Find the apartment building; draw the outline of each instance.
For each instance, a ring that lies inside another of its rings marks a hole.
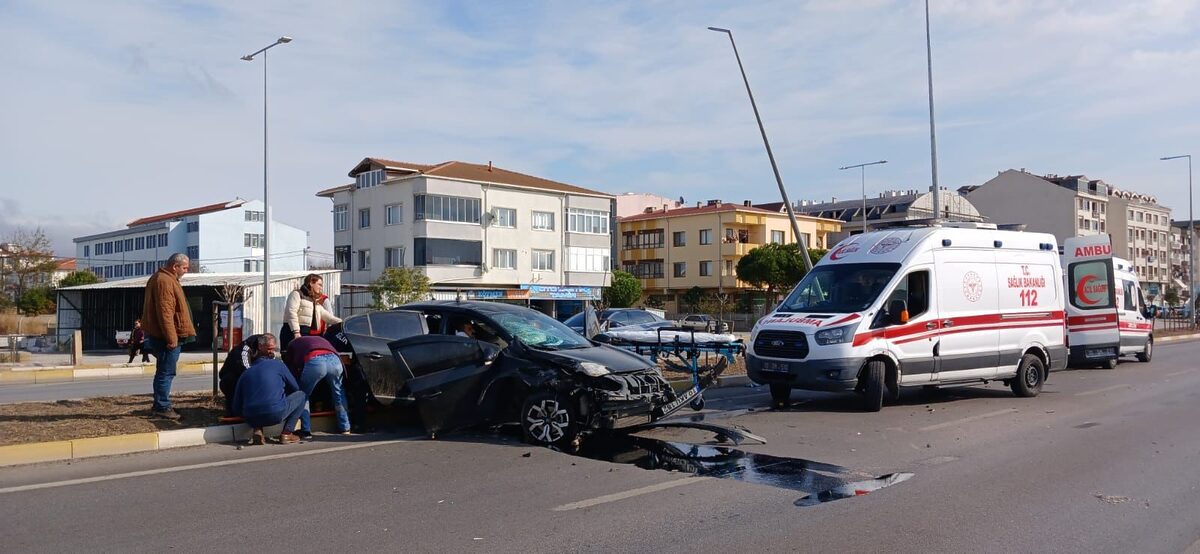
[[[777,211],[754,207],[748,200],[739,205],[712,200],[692,207],[660,209],[648,208],[642,213],[620,219],[620,267],[641,279],[644,294],[662,301],[667,312],[680,312],[679,296],[697,286],[707,293],[722,292],[735,294],[755,289],[737,278],[736,267],[738,260],[755,248],[770,243],[791,243],[796,241],[788,216]],[[826,248],[831,245],[828,238],[842,229],[841,221],[798,215],[799,226],[810,248]]]
[[[1155,304],[1161,304],[1161,297],[1170,281],[1171,264],[1170,259],[1171,210],[1159,204],[1155,197],[1109,187],[1109,196],[1107,226],[1112,239],[1115,254],[1131,261],[1148,300]]]
[[[996,224],[1024,224],[1027,231],[1054,233],[1060,244],[1069,237],[1108,233],[1108,187],[1103,181],[1090,180],[1083,176],[1035,175],[1024,170],[1008,169],[983,184],[961,187],[958,191],[983,215]]]
[[[803,201],[796,202],[793,208],[795,213],[820,218],[839,220],[843,222],[842,229],[833,239],[833,245],[851,235],[863,233],[864,219],[869,230],[872,226],[903,221],[925,220],[933,217],[933,192],[917,190],[887,190],[874,197],[846,199],[841,200],[834,198],[829,202]],[[942,220],[980,222],[987,220],[965,197],[953,191],[941,190],[939,196]],[[759,206],[769,209],[783,210],[782,202]]]
[[[220,273],[263,272],[264,206],[261,201],[235,200],[140,218],[129,222],[127,228],[75,238],[77,269],[89,270],[106,279],[118,279],[153,274],[173,253],[185,253],[190,257],[192,272]],[[272,225],[272,271],[302,271],[306,269],[307,231],[275,221]]]
[[[1197,233],[1200,234],[1200,221],[1191,222],[1187,220],[1171,222],[1169,242],[1170,247],[1168,253],[1171,275],[1170,283],[1177,287],[1180,298],[1186,301],[1191,295],[1191,266],[1193,257],[1200,254],[1200,248],[1189,234],[1189,228],[1195,228]]]
[[[430,279],[437,298],[472,298],[523,302],[553,316],[566,317],[581,310],[584,299],[599,299],[602,288],[610,283],[614,245],[613,236],[615,200],[612,195],[492,166],[453,161],[430,165],[366,157],[348,173],[355,182],[316,193],[332,201],[336,266],[343,271],[342,283],[365,285],[378,278],[385,268],[406,266],[420,268]]]

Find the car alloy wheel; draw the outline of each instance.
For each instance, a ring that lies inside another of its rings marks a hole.
[[[547,445],[559,443],[572,434],[571,428],[572,424],[570,413],[565,405],[557,396],[545,395],[538,395],[529,400],[523,414],[523,426],[526,432],[526,436],[534,442]]]

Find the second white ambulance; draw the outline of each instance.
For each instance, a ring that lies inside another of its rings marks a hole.
[[[1066,239],[1064,246],[1063,263],[1066,279],[1068,300],[1066,304],[1069,353],[1069,362],[1072,367],[1098,366],[1114,369],[1121,355],[1135,355],[1141,362],[1148,362],[1152,359],[1154,340],[1152,315],[1146,303],[1133,267],[1127,260],[1113,257],[1111,245],[1107,234]]]
[[[899,227],[852,236],[837,244],[768,316],[761,319],[753,329],[746,356],[749,377],[756,383],[769,385],[774,404],[787,405],[792,389],[861,392],[865,410],[878,412],[885,396],[897,398],[901,386],[929,386],[1003,380],[1019,396],[1037,396],[1050,371],[1067,367],[1062,274],[1054,235],[1000,230],[993,225],[948,223],[932,227]]]

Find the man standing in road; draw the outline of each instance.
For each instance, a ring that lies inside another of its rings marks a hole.
[[[146,345],[156,356],[156,370],[153,382],[153,399],[152,415],[177,420],[181,417],[171,406],[170,393],[182,344],[195,341],[196,334],[189,307],[179,279],[189,271],[190,259],[182,253],[176,253],[169,257],[165,265],[150,277],[145,288],[143,314],[141,319],[146,335]]]

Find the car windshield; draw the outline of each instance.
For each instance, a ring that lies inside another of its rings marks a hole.
[[[590,347],[592,344],[570,328],[554,319],[534,310],[529,310],[518,313],[508,313],[496,314],[491,317],[507,332],[527,345],[534,347],[552,350]]]
[[[873,304],[899,269],[899,264],[868,263],[866,264],[831,264],[816,267],[801,281],[776,311],[836,313],[851,313],[863,311]]]

